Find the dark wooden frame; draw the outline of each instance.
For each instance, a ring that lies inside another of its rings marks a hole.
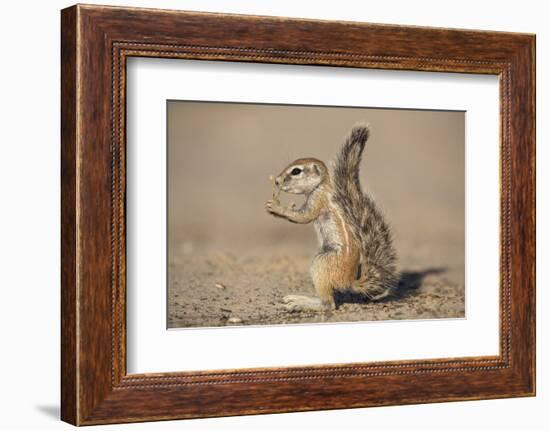
[[[62,51],[62,150],[62,327],[61,417],[65,421],[79,425],[198,417],[343,408],[535,395],[535,35],[335,22],[78,5],[62,11],[61,43]],[[501,136],[501,180],[500,355],[493,357],[446,358],[438,360],[347,364],[324,366],[127,375],[125,364],[125,75],[127,57],[136,56],[351,67],[492,74],[500,76]]]

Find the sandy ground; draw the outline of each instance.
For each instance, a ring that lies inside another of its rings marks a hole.
[[[288,294],[314,295],[314,289],[308,272],[310,257],[303,254],[289,254],[269,255],[257,253],[247,256],[213,252],[199,255],[184,253],[170,263],[170,291],[168,307],[168,328],[207,326],[263,325],[318,322],[340,322],[415,319],[456,318],[464,317],[464,286],[460,276],[460,270],[440,267],[409,269],[402,271],[400,284],[395,296],[378,303],[358,302],[352,298],[338,297],[341,302],[337,310],[330,313],[316,312],[289,312],[283,308],[282,298]]]

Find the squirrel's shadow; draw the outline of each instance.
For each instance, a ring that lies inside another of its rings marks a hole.
[[[375,302],[379,303],[383,303],[402,299],[414,293],[414,291],[420,287],[425,277],[432,275],[437,275],[445,272],[447,268],[429,268],[422,271],[402,271],[400,274],[398,285],[394,292],[390,296]],[[362,295],[348,291],[341,291],[336,293],[335,300],[337,307],[345,303],[351,303],[362,304],[370,302],[369,300]]]

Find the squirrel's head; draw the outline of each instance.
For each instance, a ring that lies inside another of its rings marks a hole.
[[[305,158],[296,160],[285,168],[275,179],[275,183],[282,191],[293,194],[309,194],[321,184],[328,179],[328,170],[325,164],[320,160],[312,158]]]

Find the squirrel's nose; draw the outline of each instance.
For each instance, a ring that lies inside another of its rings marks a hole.
[[[278,186],[280,186],[282,181],[281,181],[280,177],[277,177],[275,180],[275,184]]]

